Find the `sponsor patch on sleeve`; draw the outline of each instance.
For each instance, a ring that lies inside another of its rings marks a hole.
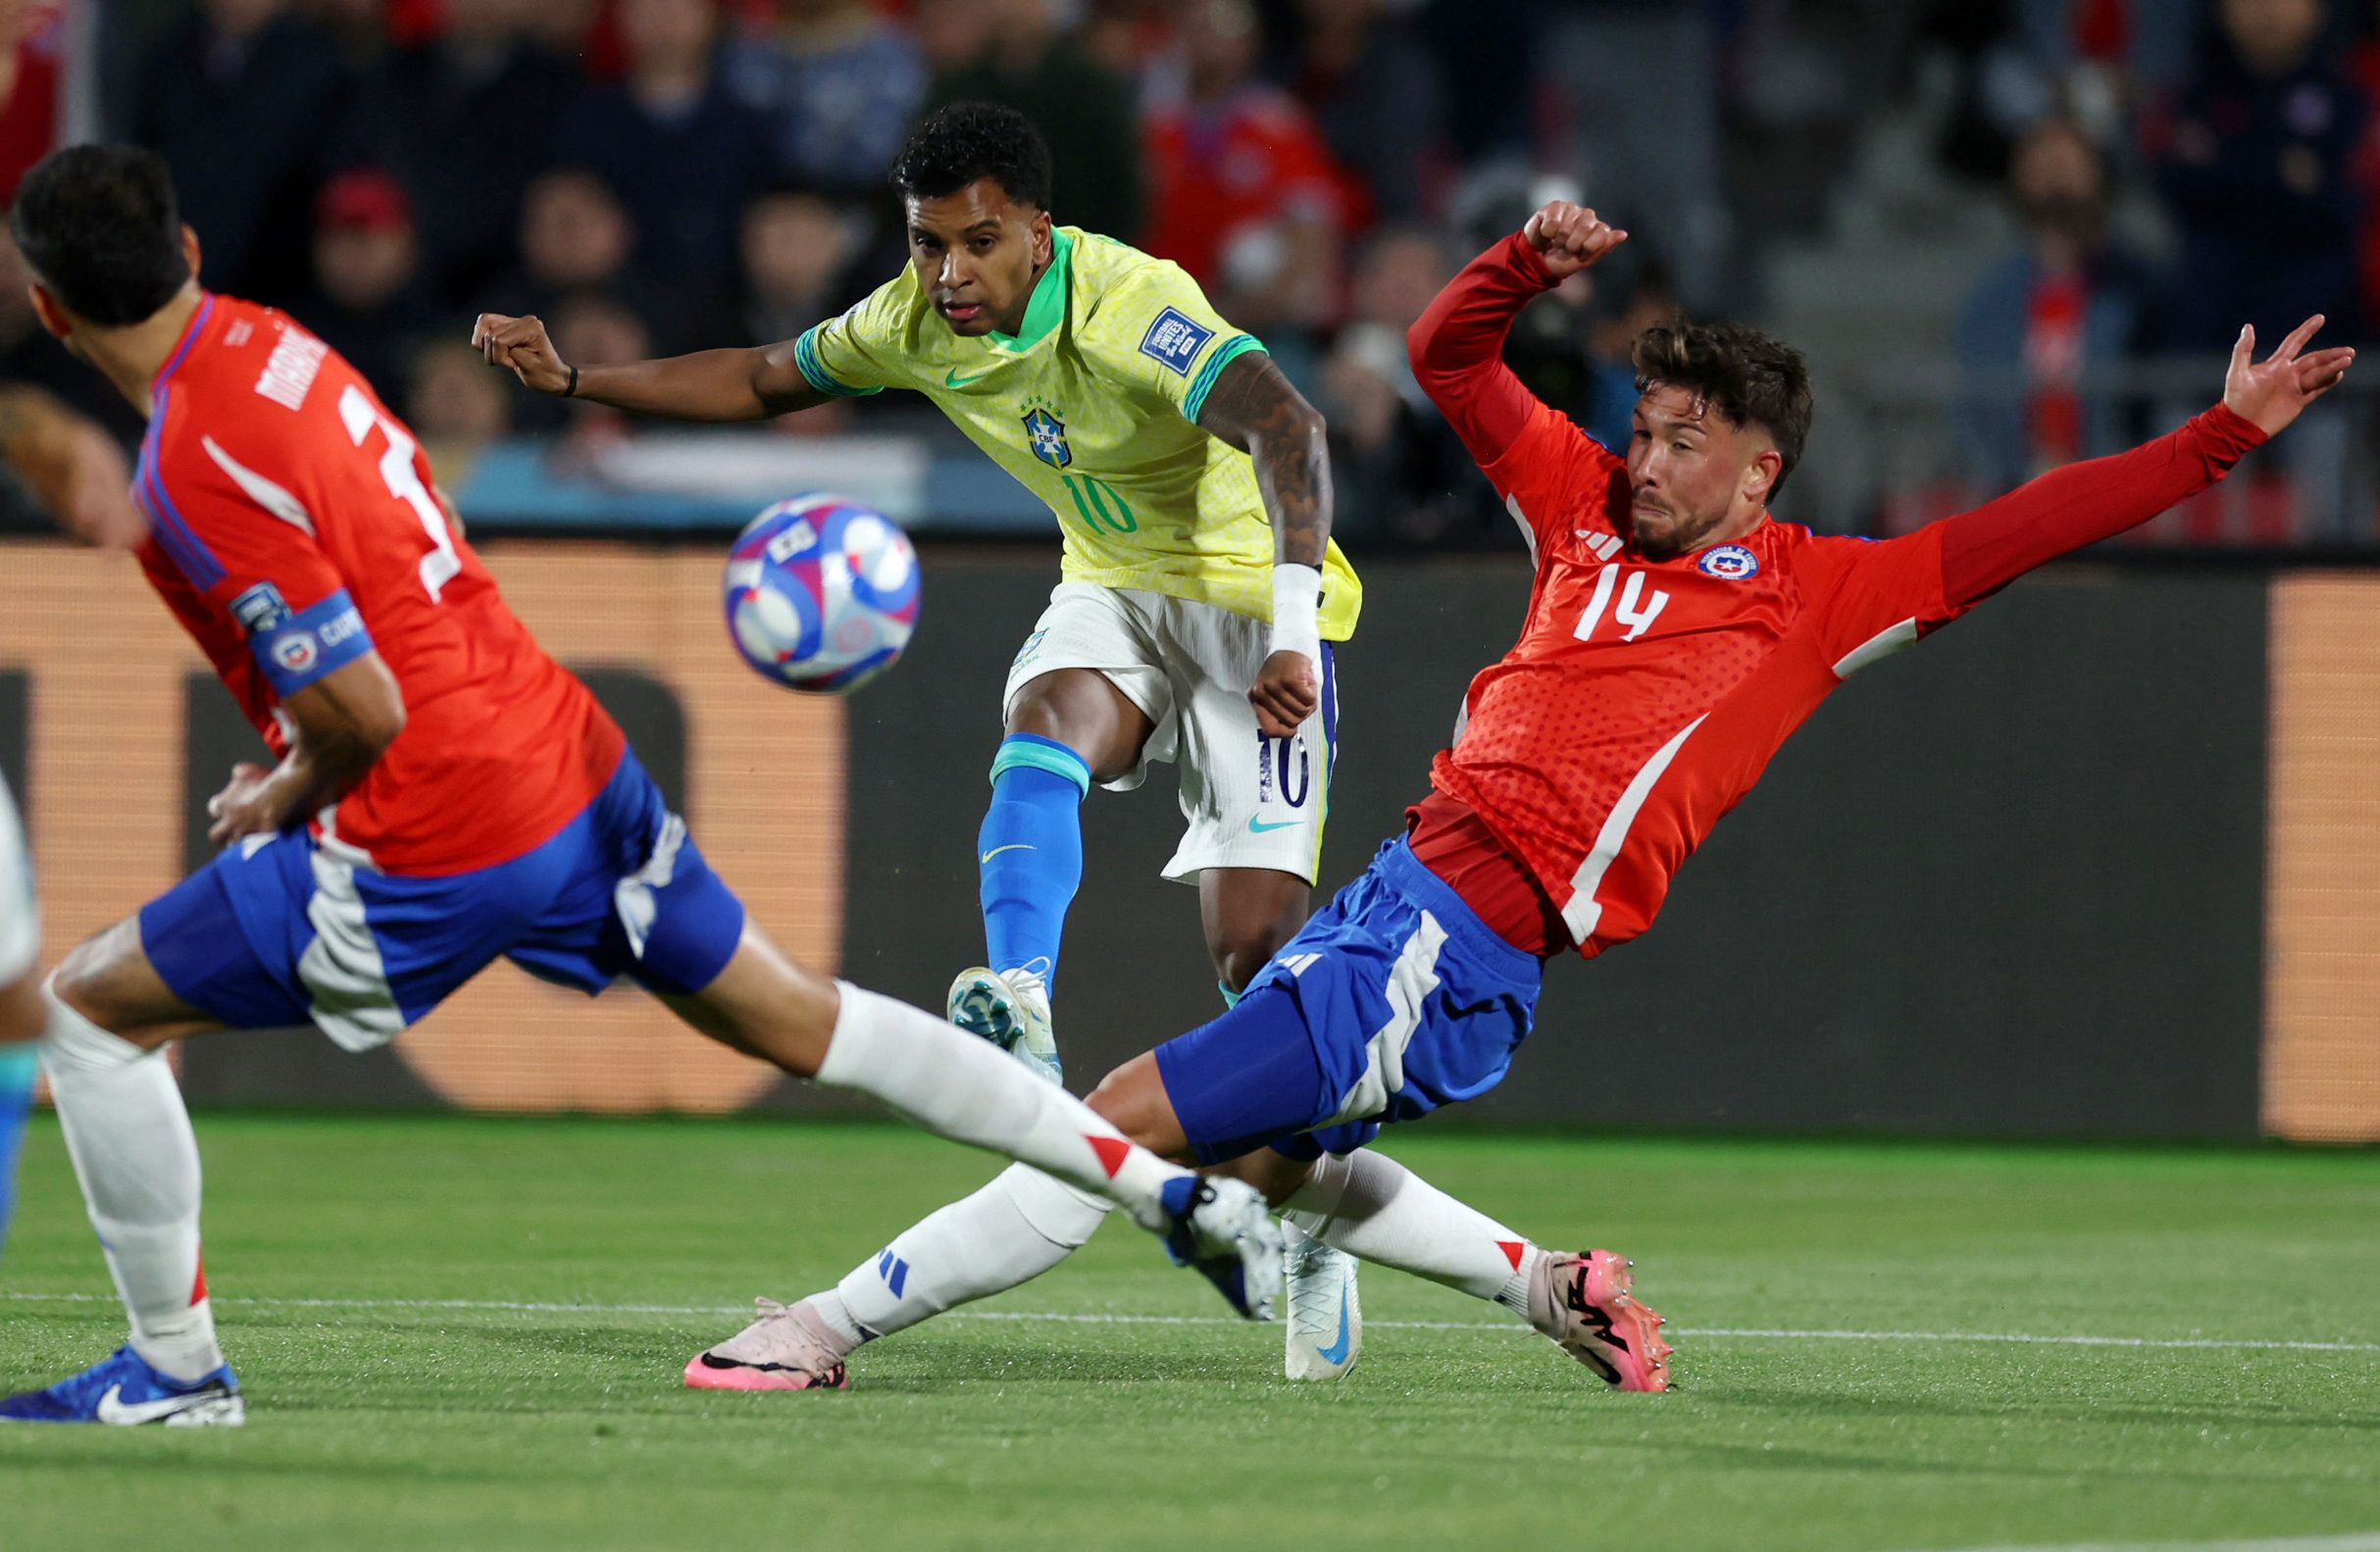
[[[262,583],[234,599],[232,609],[248,624],[241,604],[261,592],[268,592],[279,614],[269,625],[248,626],[251,650],[278,696],[285,697],[374,649],[372,638],[348,593],[343,588],[304,611],[291,613],[270,583]]]
[[[1139,345],[1139,352],[1180,375],[1187,376],[1192,362],[1214,337],[1214,331],[1199,325],[1172,307],[1167,307],[1154,320]]]

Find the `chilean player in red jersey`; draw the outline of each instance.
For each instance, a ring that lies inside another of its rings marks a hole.
[[[2146,521],[2209,485],[2342,378],[2352,351],[2302,352],[2323,320],[2309,319],[2261,363],[2243,328],[2220,405],[2133,452],[2059,469],[1990,504],[1884,543],[1822,535],[1770,519],[1767,506],[1800,453],[1811,414],[1810,380],[1798,353],[1743,325],[1654,327],[1635,345],[1641,396],[1626,455],[1603,448],[1523,387],[1499,357],[1508,325],[1524,304],[1625,240],[1590,211],[1557,202],[1463,270],[1408,334],[1415,371],[1524,527],[1537,577],[1521,639],[1470,685],[1463,726],[1399,836],[1258,974],[1233,1011],[1108,1075],[1090,1102],[1142,1145],[1256,1182],[1306,1232],[1338,1248],[1504,1304],[1621,1390],[1665,1389],[1669,1350],[1617,1255],[1547,1252],[1364,1147],[1384,1122],[1413,1119],[1495,1086],[1532,1025],[1544,960],[1572,948],[1591,959],[1648,927],[1680,864],[1748,790],[1783,741],[1844,678],[1956,618],[2028,570]],[[973,1197],[925,1219],[886,1252],[897,1265],[934,1268],[933,1298],[898,1298],[854,1338],[836,1289],[802,1300],[778,1358],[836,1371],[856,1344],[1043,1272],[1067,1251],[972,1209]],[[1307,1327],[1338,1366],[1351,1361],[1354,1335],[1344,1316]]]
[[[87,145],[52,154],[24,182],[11,217],[43,324],[150,417],[133,489],[150,526],[141,568],[279,757],[272,770],[242,764],[209,806],[218,860],[68,955],[49,985],[43,1054],[70,1152],[132,1327],[128,1344],[81,1375],[0,1402],[0,1421],[237,1424],[246,1403],[217,1342],[199,1249],[199,1157],[164,1044],[204,1030],[314,1025],[350,1051],[381,1046],[498,956],[591,995],[622,974],[637,979],[699,1030],[798,1076],[871,1094],[943,1135],[1005,1152],[1122,1204],[1251,1315],[1266,1311],[1279,1277],[1280,1235],[1255,1191],[1234,1180],[1223,1192],[1135,1147],[1080,1103],[989,1045],[923,1013],[793,965],[749,922],[587,689],[539,649],[462,536],[414,439],[350,366],[277,311],[200,289],[196,238],[179,223],[164,162],[145,150]],[[696,1361],[688,1384],[782,1388],[794,1378]]]

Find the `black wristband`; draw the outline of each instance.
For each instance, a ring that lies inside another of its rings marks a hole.
[[[573,364],[569,369],[569,379],[561,397],[568,398],[576,397],[580,379],[580,368]]]

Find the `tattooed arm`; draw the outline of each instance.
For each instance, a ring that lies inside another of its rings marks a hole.
[[[1249,695],[1264,734],[1288,738],[1318,708],[1320,645],[1317,623],[1321,578],[1333,515],[1333,493],[1324,420],[1262,351],[1248,351],[1232,360],[1219,375],[1200,411],[1197,424],[1217,438],[1251,455],[1261,497],[1275,532],[1275,571],[1272,649]]]

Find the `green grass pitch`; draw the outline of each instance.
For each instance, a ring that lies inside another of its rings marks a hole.
[[[1369,1270],[1365,1358],[1344,1383],[1295,1387],[1280,1377],[1279,1328],[1225,1322],[1214,1294],[1121,1223],[1041,1283],[861,1352],[849,1395],[687,1393],[677,1381],[687,1355],[742,1324],[734,1307],[758,1292],[790,1298],[832,1280],[919,1214],[988,1177],[990,1160],[891,1126],[203,1115],[209,1266],[227,1344],[252,1397],[245,1430],[19,1429],[0,1435],[0,1547],[707,1547],[1555,1546],[1889,1549],[2269,1537],[2380,1531],[2380,1154],[1558,1139],[1414,1128],[1391,1148],[1426,1175],[1549,1244],[1620,1247],[1679,1335],[1679,1394],[1612,1396],[1547,1344],[1459,1294]],[[39,1383],[103,1355],[122,1328],[50,1122],[28,1139],[24,1209],[0,1277],[0,1382]],[[1941,1333],[2145,1339],[2147,1344],[1940,1340]],[[1060,1321],[1043,1316],[1185,1317],[1177,1323]]]

